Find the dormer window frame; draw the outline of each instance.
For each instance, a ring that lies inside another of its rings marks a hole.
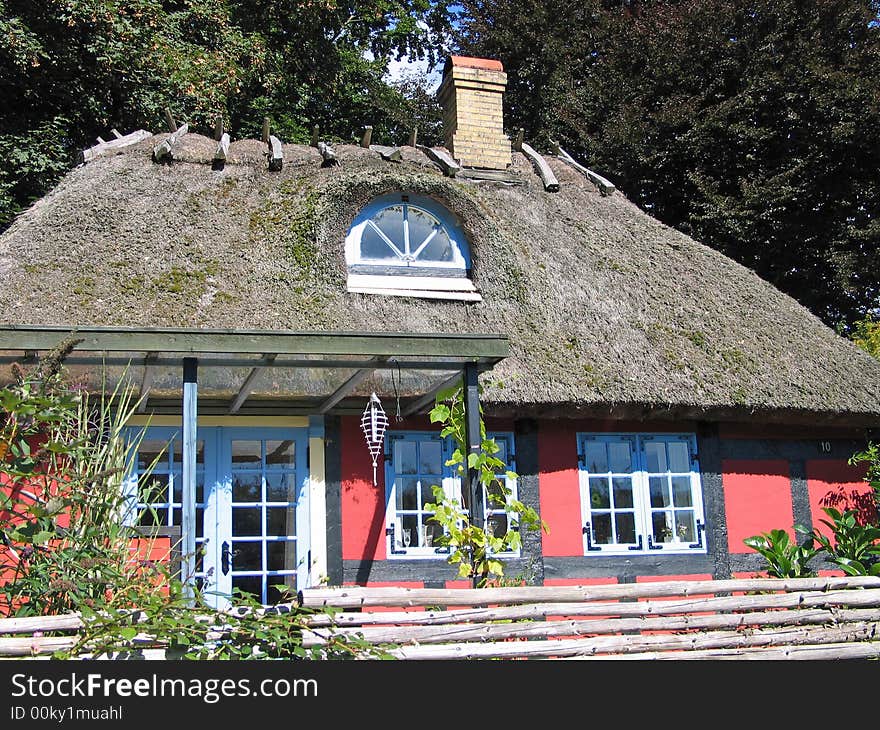
[[[348,275],[347,286],[349,292],[466,301],[482,301],[470,277],[471,261],[468,242],[453,214],[438,202],[425,196],[397,192],[378,196],[363,208],[354,219],[345,240],[345,256]],[[443,260],[421,257],[441,234],[447,241],[451,259]],[[400,228],[398,236],[389,235],[388,225],[384,231],[379,223],[381,216],[390,214],[393,221],[396,216]],[[377,247],[382,256],[363,256],[364,238],[370,234],[372,247]],[[415,228],[422,228],[418,235],[411,235]],[[432,229],[424,234],[425,223]]]

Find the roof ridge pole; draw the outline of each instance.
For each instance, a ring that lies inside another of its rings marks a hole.
[[[467,488],[464,492],[468,501],[465,506],[469,511],[472,525],[483,528],[484,517],[481,487],[478,470],[469,466],[470,454],[479,454],[482,447],[479,398],[478,367],[475,363],[465,364],[463,381],[464,389],[465,431],[466,448],[465,461]],[[478,588],[479,579],[474,562],[474,554],[469,555],[471,563],[473,587]]]
[[[184,584],[184,597],[190,605],[195,604],[193,586],[195,579],[196,553],[196,508],[197,412],[197,385],[198,359],[186,356],[183,360],[182,448],[182,509],[181,530],[182,534],[181,579]]]

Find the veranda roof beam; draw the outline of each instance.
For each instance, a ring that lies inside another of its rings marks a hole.
[[[252,391],[256,380],[263,368],[271,366],[276,358],[276,354],[265,354],[263,358],[266,363],[252,368],[249,374],[241,386],[237,395],[229,409],[229,415],[237,413]]]
[[[157,360],[157,356],[152,353],[147,355],[144,360],[144,369],[141,382],[139,396],[139,402],[137,408],[137,413],[144,413],[146,410],[149,393],[152,387],[153,380],[155,375],[155,364]]]
[[[318,413],[322,414],[326,413],[374,372],[375,368],[362,368],[357,371],[351,376],[341,385],[318,407]],[[377,364],[388,359],[387,357],[375,358]]]

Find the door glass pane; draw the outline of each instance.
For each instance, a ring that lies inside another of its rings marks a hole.
[[[423,474],[434,474],[439,475],[442,469],[441,448],[440,442],[430,441],[425,441],[420,444],[419,472]]]
[[[633,505],[633,498],[632,481],[628,478],[618,478],[613,478],[614,502],[615,508],[631,508]]]
[[[243,473],[237,473],[233,475],[232,492],[232,498],[234,502],[256,502],[261,500],[262,494],[262,478],[260,473],[251,474]]]
[[[267,569],[271,571],[294,570],[296,567],[296,543],[291,541],[286,541],[282,542],[267,542]]]
[[[606,447],[604,443],[596,442],[586,442],[585,450],[586,466],[587,470],[592,473],[602,473],[608,471],[608,465]]]
[[[294,507],[269,507],[266,509],[267,517],[267,535],[274,536],[286,536],[291,537],[296,535],[296,511]]]
[[[631,451],[629,442],[609,443],[609,448],[610,470],[615,473],[628,473],[632,470],[631,459]]]
[[[688,445],[682,441],[676,441],[668,443],[670,467],[670,471],[680,473],[686,473],[690,471],[690,463]]]
[[[262,542],[247,542],[233,541],[233,552],[232,569],[236,571],[249,571],[262,569]]]
[[[293,482],[293,475],[285,473],[270,473],[266,475],[266,500],[269,502],[291,502],[295,501],[295,488]]]
[[[262,441],[258,441],[232,440],[232,467],[251,467],[258,468],[261,464],[261,449]]]
[[[168,442],[163,440],[143,439],[138,447],[138,458],[137,467],[138,473],[142,473],[151,466],[155,464],[155,468],[160,468],[167,465],[169,459],[169,455],[167,450]]]
[[[665,445],[662,442],[648,441],[645,443],[646,461],[646,467],[648,472],[654,473],[667,471],[667,466]]]
[[[183,462],[182,447],[182,440],[178,439],[173,443],[173,462],[179,466]],[[205,463],[205,448],[203,440],[199,439],[196,443],[196,463],[202,465]]]
[[[692,494],[690,477],[672,477],[672,487],[674,503],[676,507],[687,507],[692,506]]]
[[[266,442],[266,462],[267,466],[281,466],[291,468],[295,467],[295,443],[293,440],[275,441],[270,440]]]
[[[258,601],[262,599],[262,576],[232,576],[232,586],[233,590],[237,588],[246,593],[252,594]]]
[[[236,507],[232,509],[232,534],[235,536],[258,536],[262,534],[262,511],[259,507],[255,508],[248,508]]]
[[[168,488],[170,479],[170,475],[166,474],[154,474],[148,475],[139,485],[139,501],[143,503],[167,503],[168,499]]]

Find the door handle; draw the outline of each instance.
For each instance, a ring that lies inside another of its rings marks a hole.
[[[230,545],[228,541],[224,541],[221,546],[221,570],[224,576],[229,574],[231,555]]]

